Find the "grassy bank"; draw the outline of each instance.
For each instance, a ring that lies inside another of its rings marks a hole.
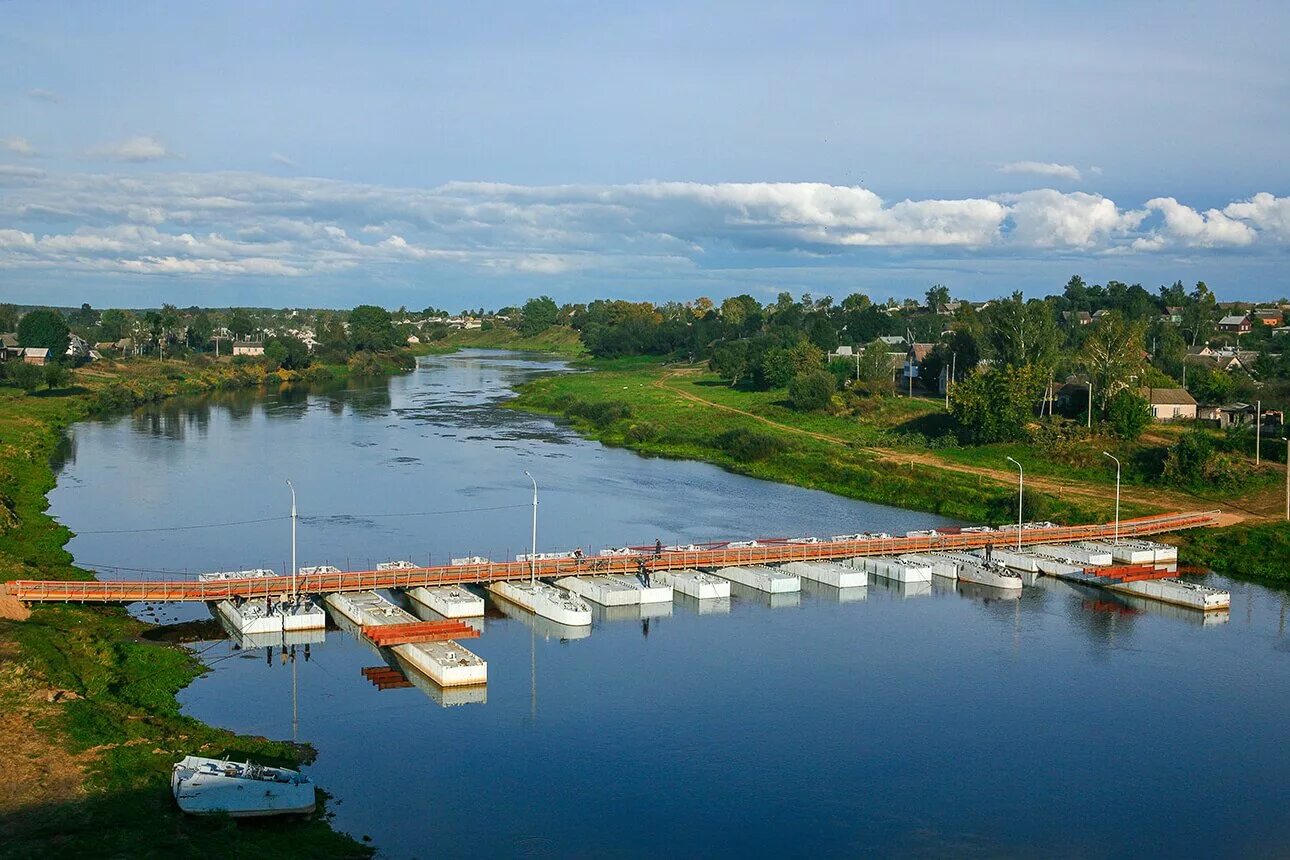
[[[367,854],[366,848],[331,830],[322,812],[305,821],[238,824],[225,820],[195,820],[180,815],[169,792],[170,767],[182,754],[195,753],[296,765],[312,756],[309,747],[234,734],[180,715],[175,694],[205,670],[188,650],[148,640],[150,627],[115,607],[48,606],[35,608],[27,620],[0,620],[0,755],[5,761],[5,787],[0,793],[0,856],[203,856],[216,852],[237,856],[355,857]],[[71,533],[48,516],[45,494],[55,485],[50,463],[65,427],[106,406],[105,389],[143,400],[216,388],[227,370],[193,368],[190,374],[171,361],[150,366],[80,372],[76,389],[32,396],[0,387],[0,578],[86,579],[90,574],[75,567],[64,546]]]
[[[580,431],[607,444],[626,447],[646,455],[703,460],[741,474],[818,489],[853,498],[979,522],[1007,522],[1015,517],[1016,494],[1012,488],[978,475],[946,471],[911,458],[904,461],[879,454],[864,446],[888,431],[880,425],[826,415],[796,413],[779,403],[774,392],[738,392],[701,374],[678,381],[666,377],[669,369],[652,360],[593,362],[594,372],[542,378],[525,385],[511,407],[568,417]],[[1104,501],[1073,501],[1034,491],[1027,494],[1027,516],[1074,521],[1094,519],[1111,513]],[[924,408],[917,403],[889,401],[885,421],[899,424]],[[674,385],[702,390],[700,401],[680,396]],[[702,400],[714,400],[752,414],[714,408]],[[856,527],[880,527],[877,522]]]
[[[1243,523],[1222,529],[1193,530],[1180,536],[1179,548],[1189,563],[1207,567],[1219,573],[1237,578],[1250,579],[1266,584],[1290,588],[1290,523],[1281,521],[1247,524]]]

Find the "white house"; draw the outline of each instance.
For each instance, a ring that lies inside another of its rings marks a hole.
[[[1183,419],[1196,419],[1198,404],[1189,392],[1181,388],[1156,388],[1142,387],[1139,393],[1149,404],[1154,420],[1159,421],[1169,421]]]
[[[264,356],[264,343],[260,341],[233,341],[233,356],[239,356],[239,355],[255,357]]]

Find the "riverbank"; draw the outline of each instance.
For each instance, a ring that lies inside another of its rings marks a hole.
[[[0,760],[6,761],[4,781],[0,781],[0,841],[7,856],[205,856],[216,850],[267,856],[358,857],[370,854],[367,848],[332,830],[323,810],[304,821],[249,823],[188,818],[179,813],[168,790],[171,764],[186,753],[243,758],[295,767],[313,757],[309,746],[238,735],[182,716],[175,695],[206,669],[198,656],[181,647],[148,640],[151,627],[116,607],[43,606],[33,609],[26,620],[0,619]],[[129,363],[77,371],[75,388],[27,395],[0,387],[0,578],[89,579],[64,548],[72,533],[48,516],[46,494],[56,483],[51,464],[68,425],[111,407],[228,387],[237,376],[224,367],[198,368],[175,362]]]

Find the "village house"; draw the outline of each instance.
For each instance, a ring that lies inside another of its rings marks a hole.
[[[1184,357],[1184,364],[1231,372],[1238,370],[1253,373],[1259,352],[1252,350],[1240,350],[1232,347],[1218,348],[1205,346],[1189,350]]]
[[[232,347],[234,356],[241,356],[258,357],[264,355],[264,343],[261,341],[234,341]]]
[[[1283,312],[1279,309],[1267,308],[1262,309],[1256,309],[1254,312],[1254,319],[1263,325],[1275,328],[1281,326],[1284,320]]]
[[[1086,311],[1062,311],[1062,320],[1068,325],[1077,325],[1081,326],[1090,324],[1093,320],[1093,316]]]
[[[1156,421],[1168,421],[1184,419],[1196,419],[1198,404],[1192,395],[1182,388],[1161,388],[1141,387],[1138,392],[1146,400]]]
[[[69,343],[66,352],[66,356],[76,361],[90,358],[91,354],[91,347],[89,343],[81,337],[74,333],[69,333]]]
[[[1161,316],[1162,321],[1177,325],[1181,324],[1183,320],[1183,311],[1182,307],[1174,306],[1166,306],[1165,313]]]
[[[28,364],[39,366],[43,366],[48,363],[49,353],[49,349],[44,347],[27,347],[23,349],[23,361]]]
[[[1229,315],[1220,319],[1217,324],[1217,330],[1221,332],[1239,334],[1249,333],[1252,329],[1252,324],[1249,316],[1243,315]]]
[[[22,348],[18,345],[18,341],[16,333],[0,333],[0,361],[6,361],[12,358],[17,358],[23,355]]]

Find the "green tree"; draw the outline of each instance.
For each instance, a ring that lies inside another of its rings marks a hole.
[[[15,330],[18,320],[18,311],[16,306],[11,303],[0,303],[0,332],[11,332]]]
[[[856,387],[865,393],[874,394],[889,394],[894,384],[894,372],[887,347],[882,341],[875,341],[866,346],[856,362]]]
[[[1014,367],[1033,365],[1045,377],[1055,364],[1062,337],[1051,308],[1046,302],[1038,300],[1023,301],[1022,293],[1016,292],[1010,298],[997,301],[982,311],[985,339],[995,359],[1001,364]]]
[[[819,410],[828,405],[836,388],[835,377],[830,373],[820,368],[796,375],[790,383],[788,390],[789,401],[796,410],[805,412]]]
[[[69,344],[69,329],[62,315],[56,311],[47,309],[41,309],[28,312],[18,323],[17,334],[19,345],[25,347],[48,348],[50,360],[60,360],[66,355]]]
[[[47,388],[51,390],[57,388],[62,388],[66,386],[70,380],[70,374],[64,366],[58,363],[50,362],[43,367],[43,379]]]
[[[307,367],[310,362],[310,355],[307,347],[304,342],[295,337],[287,335],[281,335],[270,338],[265,345],[265,357],[271,365],[291,370],[298,370]]]
[[[100,340],[116,342],[126,336],[128,320],[126,312],[118,309],[107,309],[100,314],[99,331]]]
[[[1145,399],[1127,388],[1121,388],[1108,402],[1106,410],[1106,423],[1115,435],[1127,440],[1137,440],[1152,420],[1151,408]]]
[[[1142,373],[1144,352],[1143,335],[1145,324],[1141,321],[1129,322],[1118,312],[1112,311],[1096,322],[1085,341],[1078,362],[1093,380],[1095,405],[1105,416],[1109,403],[1116,394],[1130,385]]]
[[[1190,346],[1194,347],[1205,340],[1212,331],[1218,317],[1217,300],[1204,281],[1199,281],[1183,307],[1183,320],[1181,324],[1182,331],[1188,338]]]
[[[376,352],[394,349],[400,342],[390,314],[385,309],[372,305],[361,305],[354,308],[349,314],[349,340],[354,350]]]
[[[12,384],[28,393],[34,392],[44,380],[44,375],[40,367],[20,361],[14,361],[6,370],[6,377]]]
[[[191,345],[198,349],[205,349],[213,336],[214,326],[208,314],[204,311],[200,311],[193,317],[189,327],[189,340]]]
[[[1038,388],[1036,370],[1028,366],[1005,366],[992,369],[980,369],[960,381],[949,390],[950,411],[959,424],[961,436],[967,441],[980,444],[1019,440],[1025,438],[1027,425],[1033,416],[1033,406]]]
[[[742,339],[720,343],[714,350],[709,363],[710,368],[723,379],[727,380],[732,387],[749,373],[749,357],[748,342]]]
[[[555,302],[548,296],[542,296],[530,299],[523,305],[521,319],[518,328],[522,335],[533,336],[545,331],[556,324],[559,313],[559,309]]]
[[[234,338],[241,339],[245,339],[255,330],[255,326],[249,315],[243,309],[235,309],[231,315],[227,326]]]
[[[951,296],[949,288],[940,284],[935,284],[927,290],[926,294],[927,308],[934,312],[951,301]]]
[[[762,375],[767,385],[772,388],[784,388],[790,383],[795,375],[794,367],[788,349],[781,347],[773,347],[766,352],[762,362]]]

